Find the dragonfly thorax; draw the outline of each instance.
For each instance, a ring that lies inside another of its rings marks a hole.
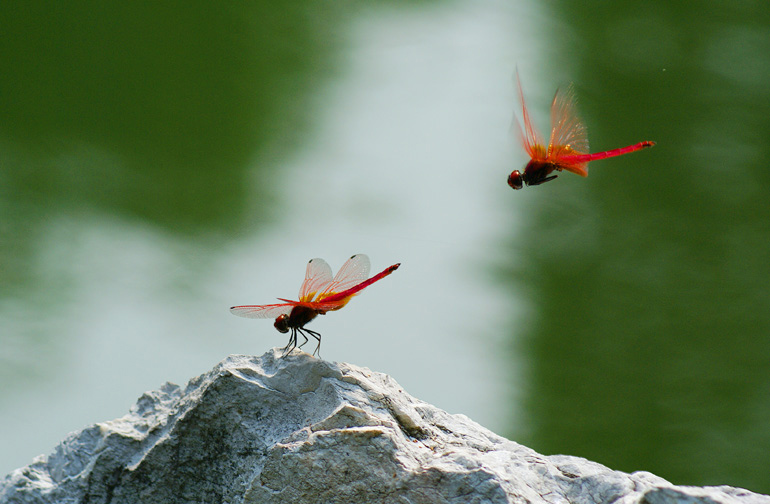
[[[282,314],[275,319],[274,326],[280,333],[287,333],[290,329],[301,328],[315,318],[319,313],[319,311],[309,307],[303,306],[294,306],[289,314]]]
[[[534,185],[538,185],[558,177],[555,175],[549,175],[555,170],[559,169],[556,164],[538,160],[531,160],[526,166],[523,173],[517,170],[513,171],[508,178],[508,184],[514,189],[521,189],[526,184],[527,186]]]

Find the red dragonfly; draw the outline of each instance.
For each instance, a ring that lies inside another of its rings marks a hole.
[[[514,189],[520,189],[525,185],[538,185],[556,178],[551,172],[564,170],[586,177],[588,173],[587,162],[618,156],[654,146],[656,142],[646,141],[625,147],[597,153],[590,153],[586,127],[576,112],[574,91],[571,85],[565,91],[557,90],[551,106],[551,136],[547,148],[540,133],[533,127],[524,99],[519,78],[517,73],[518,90],[523,113],[524,131],[516,120],[525,149],[531,159],[521,174],[518,170],[513,171],[508,178],[508,184]]]
[[[281,333],[291,332],[290,339],[284,350],[284,356],[297,347],[297,333],[303,336],[304,341],[299,348],[308,342],[307,333],[319,341],[313,356],[320,351],[321,337],[319,333],[303,327],[319,315],[323,315],[327,312],[341,309],[356,295],[363,289],[389,275],[399,267],[400,263],[391,266],[374,276],[367,279],[370,269],[370,259],[364,254],[356,254],[349,258],[333,278],[331,269],[327,262],[319,258],[312,259],[308,262],[305,278],[300,288],[299,301],[277,298],[284,303],[264,305],[247,305],[230,307],[230,311],[235,315],[250,318],[275,318],[274,327]]]

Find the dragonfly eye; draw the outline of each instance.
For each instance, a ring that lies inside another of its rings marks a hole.
[[[289,330],[289,317],[287,314],[283,314],[278,316],[275,321],[274,326],[279,332],[283,333],[287,333]]]
[[[523,188],[523,179],[519,171],[515,169],[508,178],[508,185],[516,190]]]

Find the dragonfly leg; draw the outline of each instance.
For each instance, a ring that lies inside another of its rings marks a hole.
[[[321,359],[320,352],[321,337],[320,333],[308,329],[304,329],[304,330],[318,341],[318,345],[313,353],[313,355],[317,355]]]
[[[297,347],[301,349],[308,341],[308,339],[306,335],[300,329],[300,334],[303,336],[304,340],[304,342],[300,345]]]
[[[297,347],[297,340],[296,329],[292,328],[290,338],[288,344],[284,347],[282,356],[284,357],[290,353],[293,349]]]
[[[554,179],[558,177],[558,175],[553,175],[546,177],[541,180],[534,182],[529,183],[528,185],[539,185]]]

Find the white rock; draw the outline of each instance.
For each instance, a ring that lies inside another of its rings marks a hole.
[[[257,503],[290,502],[315,503],[591,503],[723,503],[770,504],[770,497],[731,487],[680,487],[648,473],[625,474],[581,458],[566,456],[545,456],[491,432],[462,415],[452,415],[407,395],[391,377],[347,364],[329,363],[297,351],[283,359],[278,348],[260,357],[231,355],[211,371],[190,381],[184,389],[169,383],[142,396],[126,417],[94,425],[69,436],[48,457],[40,456],[29,466],[11,472],[0,485],[0,502],[25,503],[117,503],[232,502]]]

